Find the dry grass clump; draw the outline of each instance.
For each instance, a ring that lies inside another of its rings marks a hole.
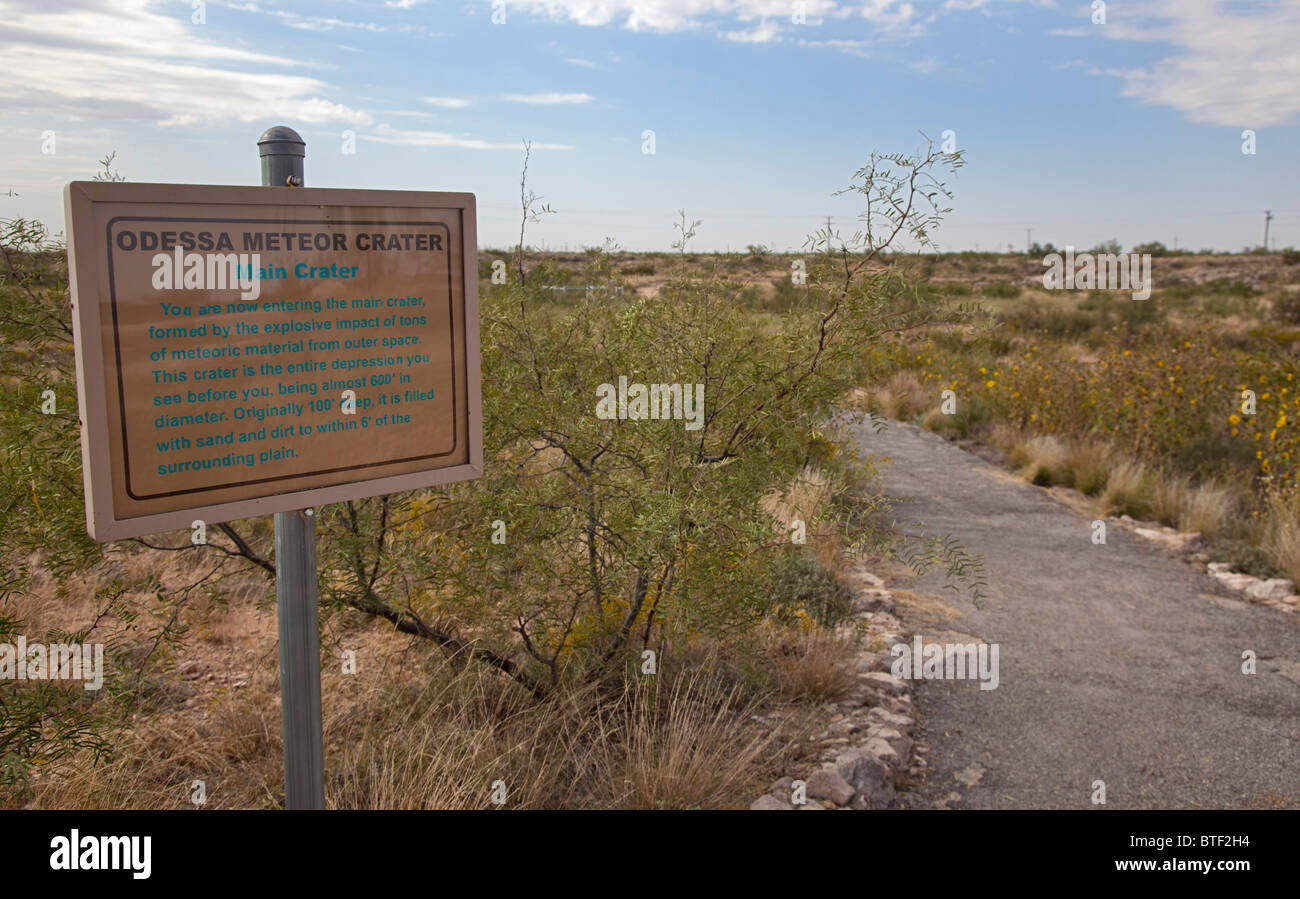
[[[1127,514],[1134,518],[1149,519],[1154,509],[1153,482],[1150,471],[1144,463],[1129,459],[1121,459],[1111,466],[1105,486],[1098,496],[1097,508],[1100,515],[1116,515]]]
[[[788,532],[792,523],[796,520],[812,522],[821,506],[831,497],[832,485],[824,473],[808,465],[784,490],[773,491],[760,501],[761,507],[784,532]]]
[[[98,766],[84,754],[35,780],[33,808],[95,808],[170,809],[194,807],[191,797],[202,791],[210,808],[255,808],[281,805],[282,785],[282,746],[277,681],[268,672],[257,672],[248,688],[210,702],[198,716],[169,713],[137,718],[137,728],[120,738],[116,754]]]
[[[431,657],[425,679],[415,677],[390,685],[378,685],[355,699],[355,705],[334,710],[327,723],[327,803],[334,808],[387,809],[491,809],[494,790],[504,793],[506,808],[558,807],[567,804],[582,787],[574,776],[589,764],[590,747],[599,737],[599,722],[589,715],[595,699],[590,689],[568,692],[539,703],[491,671]]]
[[[1266,513],[1261,527],[1260,544],[1271,561],[1286,577],[1300,584],[1300,492],[1290,492],[1276,491],[1268,498],[1265,508]]]
[[[1073,487],[1088,495],[1098,495],[1108,483],[1111,471],[1118,461],[1114,449],[1102,441],[1073,439],[1065,440],[1052,436],[1017,437],[1013,432],[1003,431],[998,437],[1009,449],[1011,463],[1019,469],[1022,477],[1041,486],[1059,485]]]
[[[1101,440],[1066,440],[1040,435],[1025,439],[1009,427],[995,426],[991,431],[991,440],[1009,448],[1010,460],[1026,480],[1041,486],[1065,485],[1097,498],[1096,509],[1099,515],[1129,514],[1133,518],[1158,520],[1186,532],[1198,532],[1210,539],[1227,533],[1240,523],[1243,501],[1241,490],[1217,481],[1197,483],[1189,476],[1173,474],[1150,466],[1140,460],[1125,458],[1111,445]]]
[[[1015,426],[1003,421],[995,421],[982,433],[982,441],[1009,456],[1026,439],[1023,431]]]
[[[751,720],[753,708],[737,702],[739,687],[727,688],[702,672],[668,683],[655,678],[639,680],[625,692],[619,715],[605,722],[595,768],[600,773],[604,789],[596,791],[606,808],[694,808],[747,807],[746,798],[763,782],[757,776],[778,746],[777,731],[756,727]]]
[[[1072,486],[1086,495],[1095,496],[1104,489],[1109,479],[1110,471],[1116,460],[1115,450],[1109,444],[1099,440],[1080,440],[1070,442]]]
[[[823,508],[829,504],[838,491],[844,491],[844,484],[834,482],[825,472],[813,466],[807,466],[783,489],[773,491],[760,500],[760,507],[772,520],[778,532],[787,540],[793,535],[792,526],[795,521],[803,521],[805,528],[805,540],[804,551],[813,556],[826,571],[835,576],[843,566],[843,541],[835,534],[814,534],[814,524]]]
[[[1026,437],[1011,426],[999,424],[989,429],[987,441],[1009,453],[1010,462],[1026,480],[1041,486],[1069,486],[1096,498],[1096,512],[1101,515],[1127,514],[1134,518],[1159,520],[1186,532],[1198,532],[1209,538],[1231,531],[1242,515],[1241,490],[1217,481],[1197,483],[1189,476],[1172,474],[1152,467],[1140,460],[1123,457],[1112,444],[1096,439],[1062,439],[1048,435]]]
[[[857,649],[851,641],[844,640],[825,630],[796,630],[771,628],[764,635],[766,655],[770,658],[778,697],[793,702],[833,702],[844,698],[856,683]]]
[[[703,669],[640,677],[625,684],[612,695],[593,685],[571,687],[540,703],[485,670],[475,667],[443,672],[432,685],[381,691],[376,704],[341,729],[342,745],[329,790],[330,804],[339,808],[487,809],[504,793],[507,808],[684,808],[744,806],[748,795],[772,773],[767,769],[776,734],[753,723],[756,702],[742,698],[741,690]]]
[[[1072,456],[1068,447],[1055,436],[1035,436],[1022,443],[1012,450],[1010,458],[1011,464],[1019,469],[1021,476],[1032,483],[1042,486],[1060,485],[1073,486]]]
[[[1051,435],[1032,435],[1006,422],[996,422],[981,432],[981,441],[1002,451],[1024,479],[1041,486],[1068,486],[1096,498],[1095,513],[1103,516],[1127,514],[1134,518],[1158,520],[1187,533],[1198,532],[1208,539],[1238,536],[1246,520],[1249,497],[1247,489],[1218,479],[1200,482],[1125,456],[1110,442],[1093,438],[1062,439]],[[1277,546],[1269,553],[1278,559],[1278,568],[1300,571],[1300,516],[1294,501],[1270,502],[1264,518],[1269,523],[1258,538],[1261,545]]]
[[[743,806],[771,777],[793,741],[755,721],[755,713],[773,694],[718,674],[724,667],[715,663],[636,677],[616,687],[591,684],[564,686],[542,702],[489,668],[431,654],[419,665],[383,672],[362,683],[327,672],[325,690],[326,797],[329,808],[402,809],[481,809],[497,807],[492,798],[504,792],[506,808],[682,808]],[[193,808],[199,780],[209,808],[277,808],[284,804],[278,685],[272,672],[263,670],[243,689],[214,698],[202,717],[173,713],[138,719],[138,727],[120,740],[120,751],[99,766],[84,755],[35,781],[33,808]],[[808,682],[827,680],[825,657],[809,642],[798,657],[809,662]],[[798,664],[762,663],[796,682]]]
[[[935,398],[930,396],[915,374],[909,371],[900,371],[892,375],[884,385],[875,389],[873,410],[885,417],[896,420],[909,420],[926,409]]]
[[[1220,482],[1193,483],[1189,477],[1163,473],[1152,479],[1152,493],[1153,511],[1156,518],[1184,532],[1198,532],[1208,539],[1227,534],[1240,518],[1241,504],[1240,491]]]
[[[950,425],[952,416],[943,412],[940,406],[935,406],[928,410],[923,416],[921,422],[921,427],[927,430],[942,433],[947,430]]]

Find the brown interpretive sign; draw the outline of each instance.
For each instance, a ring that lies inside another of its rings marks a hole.
[[[111,540],[412,489],[476,477],[482,473],[475,202],[469,193],[73,182],[65,192],[88,531],[96,540]]]

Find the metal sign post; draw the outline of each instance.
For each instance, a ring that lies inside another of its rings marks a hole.
[[[283,746],[286,809],[324,809],[323,723],[321,697],[315,528],[313,509],[276,513],[274,517]],[[303,187],[305,143],[294,130],[279,125],[267,130],[258,141],[263,187]]]

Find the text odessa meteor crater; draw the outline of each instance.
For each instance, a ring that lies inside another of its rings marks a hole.
[[[242,252],[315,251],[437,251],[443,251],[443,235],[426,233],[357,233],[349,246],[349,234],[334,232],[239,231]],[[125,251],[171,251],[178,247],[187,250],[210,251],[235,251],[234,240],[228,231],[183,231],[121,230],[115,235],[116,248]]]

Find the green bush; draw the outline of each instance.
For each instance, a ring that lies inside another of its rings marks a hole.
[[[781,556],[772,567],[770,594],[774,618],[791,624],[798,620],[797,611],[802,608],[823,626],[832,626],[848,618],[852,613],[852,596],[849,590],[814,557],[809,554],[791,549]]]
[[[983,286],[982,291],[984,296],[992,298],[1012,299],[1020,296],[1022,292],[1022,288],[1018,285],[1005,282],[994,282]]]
[[[1254,454],[1255,449],[1250,442],[1234,438],[1222,428],[1208,421],[1204,429],[1177,445],[1173,453],[1173,460],[1178,471],[1185,472],[1201,478],[1208,478],[1218,474],[1230,476],[1253,475],[1257,465]]]
[[[1090,290],[1082,301],[1078,304],[1077,309],[1084,311],[1102,313],[1103,316],[1107,316],[1114,311],[1117,300],[1115,293],[1107,290]]]
[[[1211,541],[1207,548],[1209,554],[1216,560],[1229,564],[1234,571],[1239,571],[1260,578],[1269,578],[1281,576],[1281,572],[1277,569],[1264,548],[1249,540],[1234,538],[1219,538]]]
[[[797,286],[793,283],[792,274],[786,274],[781,278],[771,281],[774,291],[768,302],[768,307],[773,310],[786,311],[796,308],[799,304],[807,299],[807,286]]]
[[[989,421],[991,417],[991,413],[983,398],[978,395],[974,395],[965,403],[959,404],[957,411],[952,417],[954,426],[958,434],[963,438],[968,437],[981,425]]]
[[[1169,255],[1169,249],[1162,242],[1156,241],[1136,245],[1132,250],[1132,253],[1140,255],[1150,255],[1153,257],[1159,257]]]
[[[1116,308],[1119,320],[1125,322],[1131,327],[1138,328],[1155,322],[1159,317],[1159,310],[1160,302],[1154,296],[1145,300],[1134,300],[1129,296],[1125,296],[1118,303]]]
[[[1106,322],[1106,316],[1093,313],[1083,309],[1074,309],[1055,306],[1042,307],[1036,302],[1031,301],[1023,307],[1004,316],[1004,320],[1025,332],[1035,332],[1055,337],[1070,338],[1086,335],[1096,327]]]
[[[1271,314],[1275,320],[1284,324],[1300,325],[1300,293],[1289,293],[1281,296],[1273,302]]]

